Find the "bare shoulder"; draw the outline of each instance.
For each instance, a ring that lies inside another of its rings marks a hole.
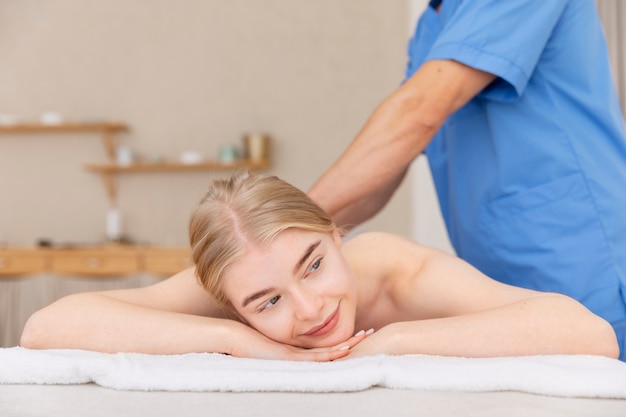
[[[501,306],[522,300],[543,295],[535,291],[515,287],[501,283],[487,276],[460,258],[432,248],[424,246],[403,237],[384,233],[364,233],[347,242],[344,250],[347,258],[359,278],[365,277],[377,291],[385,291],[395,310],[396,318],[406,320],[454,316]]]
[[[378,259],[378,262],[388,261],[394,263],[401,259],[405,263],[410,260],[413,263],[418,263],[430,257],[442,253],[434,249],[424,246],[402,236],[384,232],[367,232],[358,235],[346,242],[343,250],[346,257],[364,262],[366,260],[360,258],[373,259]]]
[[[346,249],[354,250],[351,248],[355,248],[358,250],[366,250],[370,248],[375,248],[377,249],[404,244],[409,239],[394,234],[383,232],[365,232],[357,235],[344,243]]]
[[[344,244],[343,252],[346,258],[359,277],[367,275],[373,278],[383,279],[388,283],[402,281],[418,274],[428,260],[440,252],[419,244],[407,238],[401,236],[383,232],[367,232],[356,236]]]

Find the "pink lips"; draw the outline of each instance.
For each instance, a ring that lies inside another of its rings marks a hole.
[[[304,334],[306,336],[312,336],[317,337],[322,336],[328,333],[333,330],[336,326],[339,320],[339,305],[336,310],[320,325],[314,327]]]

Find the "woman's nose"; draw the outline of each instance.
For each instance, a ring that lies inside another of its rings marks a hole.
[[[294,301],[296,302],[295,309],[295,313],[297,318],[304,320],[314,319],[318,318],[323,306],[323,300],[318,294],[306,289],[302,289],[294,293]]]

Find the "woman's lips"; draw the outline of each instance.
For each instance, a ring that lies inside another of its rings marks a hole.
[[[339,320],[339,306],[337,306],[336,310],[320,325],[314,327],[304,334],[306,336],[312,336],[317,337],[322,336],[328,333],[333,330],[336,326]]]

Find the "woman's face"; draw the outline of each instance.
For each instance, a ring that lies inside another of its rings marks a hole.
[[[250,246],[244,258],[230,266],[224,272],[224,292],[239,316],[251,326],[268,337],[282,343],[309,348],[333,346],[346,340],[353,335],[356,309],[356,278],[340,251],[341,241],[340,236],[294,229],[288,229],[280,233],[267,247]]]

